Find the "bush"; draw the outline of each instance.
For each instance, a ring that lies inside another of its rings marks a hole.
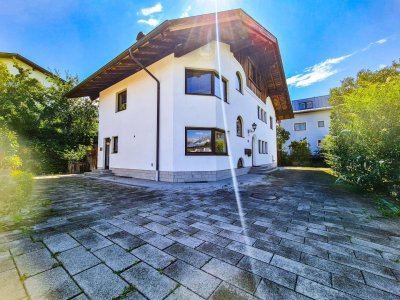
[[[0,216],[11,216],[20,213],[24,209],[28,208],[30,203],[29,202],[33,186],[33,175],[27,172],[20,171],[4,172],[0,175]]]
[[[331,115],[331,127],[329,136],[324,140],[322,144],[327,162],[342,180],[358,185],[368,190],[390,192],[395,198],[399,198],[400,170],[400,64],[394,63],[390,67],[374,72],[368,70],[359,72],[356,79],[348,78],[343,81],[341,87],[330,90],[330,99],[333,109]]]
[[[289,158],[293,165],[308,165],[311,161],[312,157],[308,142],[306,138],[303,139],[299,141],[292,141],[289,146],[290,152]]]

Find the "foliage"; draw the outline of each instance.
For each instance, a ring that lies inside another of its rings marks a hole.
[[[387,217],[399,217],[400,215],[400,207],[399,205],[392,202],[384,199],[382,198],[377,198],[375,202],[378,208],[378,209],[382,215],[382,216]]]
[[[393,62],[392,66],[373,72],[369,70],[360,71],[355,78],[346,78],[339,87],[331,90],[330,101],[333,108],[331,116],[331,127],[329,136],[324,140],[322,144],[327,162],[338,175],[341,180],[353,183],[369,190],[382,191],[390,191],[394,197],[399,197],[400,165],[400,63]]]
[[[4,64],[0,64],[0,123],[6,126],[17,133],[20,139],[21,147],[26,155],[23,159],[23,168],[31,170],[37,173],[51,173],[66,172],[68,159],[64,155],[66,149],[79,149],[79,145],[87,146],[93,144],[97,133],[97,102],[86,98],[69,99],[64,95],[77,84],[78,78],[66,74],[66,80],[62,80],[59,76],[50,77],[51,85],[46,86],[30,76],[30,71],[20,67],[17,63],[13,64],[18,70],[18,74],[14,75],[10,74]]]
[[[277,126],[277,142],[278,150],[282,150],[283,149],[283,145],[290,139],[290,132],[286,130],[281,126]]]
[[[16,133],[12,131],[5,127],[0,127],[0,169],[11,169],[16,170],[22,166],[22,160],[18,155],[19,145]]]
[[[88,149],[89,151],[91,147],[89,145],[89,147],[82,145],[77,145],[79,146],[75,149],[70,149],[64,150],[63,154],[63,158],[69,162],[80,162],[84,160],[86,156]]]
[[[306,165],[310,162],[312,157],[311,154],[310,148],[306,138],[303,139],[299,141],[292,141],[289,146],[290,152],[290,159],[294,165]]]

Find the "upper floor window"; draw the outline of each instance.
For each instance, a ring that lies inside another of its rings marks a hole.
[[[250,59],[251,58],[248,58],[249,70],[249,77],[255,84],[256,82],[257,77],[256,70],[256,69],[253,63]]]
[[[258,105],[258,119],[266,123],[267,123],[267,115],[266,111],[265,111],[260,107]]]
[[[270,129],[273,129],[273,118],[274,117],[270,116]]]
[[[219,129],[213,128],[186,128],[186,142],[185,151],[186,155],[227,155],[227,146],[225,134],[225,131]]]
[[[242,137],[243,137],[243,122],[241,117],[239,117],[241,116],[237,117],[236,126],[237,136]]]
[[[127,106],[127,90],[120,92],[117,95],[117,112],[121,111],[126,110]]]
[[[306,123],[304,122],[302,123],[294,123],[294,130],[297,131],[305,131],[306,129]]]
[[[299,108],[302,109],[309,109],[313,108],[313,102],[311,101],[306,101],[304,102],[300,102],[299,104]]]
[[[318,127],[325,127],[325,125],[324,121],[318,121]]]
[[[237,90],[242,93],[243,93],[242,88],[242,79],[240,73],[241,72],[236,72],[236,90]]]
[[[227,81],[224,77],[220,80],[220,76],[213,71],[209,71],[197,70],[186,69],[185,73],[186,83],[185,94],[202,95],[213,95],[227,102]]]
[[[118,153],[118,136],[114,136],[112,139],[112,152],[114,153]]]

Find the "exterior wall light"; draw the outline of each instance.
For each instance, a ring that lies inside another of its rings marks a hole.
[[[248,134],[255,132],[256,128],[257,128],[257,124],[255,123],[252,124],[252,129],[248,129]]]

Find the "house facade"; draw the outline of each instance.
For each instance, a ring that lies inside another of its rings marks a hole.
[[[236,175],[247,173],[250,167],[263,165],[276,166],[276,121],[291,116],[292,112],[276,39],[240,9],[218,13],[220,40],[216,42],[215,27],[215,14],[166,21],[147,35],[139,34],[137,43],[79,85],[69,95],[99,97],[99,134],[98,169],[111,169],[115,175],[174,182],[213,181],[230,177],[233,169]],[[236,37],[237,31],[225,32],[234,25],[241,29],[245,38]],[[258,38],[259,30],[266,35]],[[251,24],[253,32],[246,32]],[[240,44],[241,50],[235,50]]]
[[[309,144],[311,152],[313,155],[317,154],[320,149],[320,142],[328,135],[330,126],[330,115],[332,108],[329,103],[329,95],[321,96],[296,100],[292,101],[292,105],[294,113],[294,118],[281,121],[281,126],[286,130],[290,132],[290,139],[285,143],[284,147],[289,151],[288,147],[292,141],[299,141],[305,138]]]
[[[0,52],[0,63],[4,63],[10,73],[14,75],[18,74],[18,70],[15,66],[16,63],[21,67],[30,71],[30,76],[36,79],[40,82],[47,87],[52,84],[49,78],[54,77],[55,75],[21,55],[17,53]]]

